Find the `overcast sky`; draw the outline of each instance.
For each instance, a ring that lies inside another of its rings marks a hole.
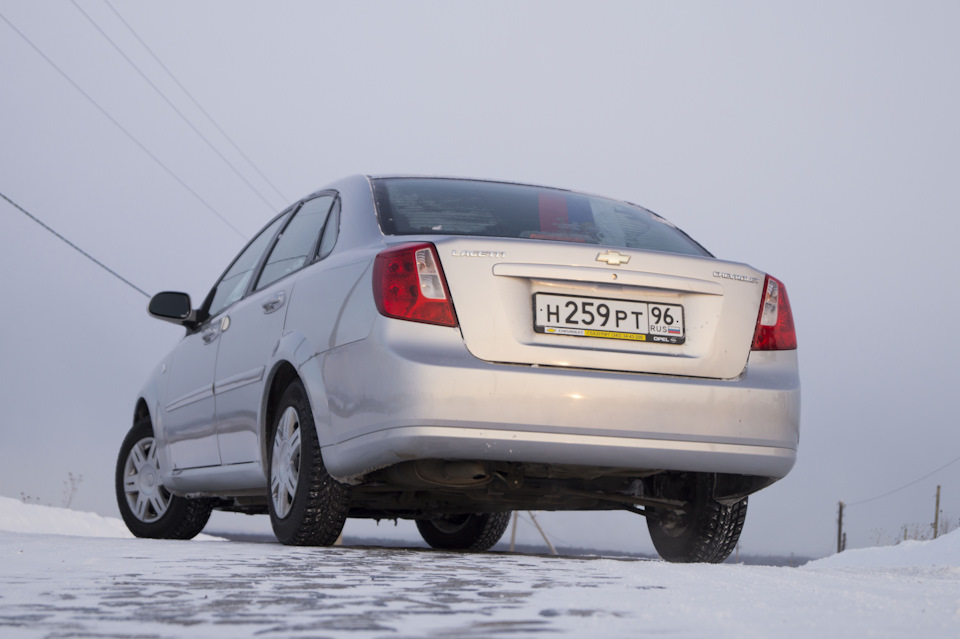
[[[960,347],[951,327],[960,315],[955,246],[960,168],[960,4],[953,2],[802,2],[414,3],[50,1],[0,1],[0,191],[147,293],[183,289],[199,301],[245,240],[286,204],[346,174],[397,172],[503,178],[584,190],[641,203],[670,219],[721,258],[746,262],[783,280],[789,292],[798,328],[803,394],[800,460],[786,479],[752,498],[741,550],[823,555],[835,548],[837,501],[854,504],[895,490],[960,457],[957,393]],[[83,477],[71,506],[116,516],[112,482],[117,449],[131,422],[136,395],[151,369],[183,333],[146,315],[145,297],[79,255],[6,202],[0,201],[0,429],[0,494],[59,505],[69,472]],[[959,462],[899,492],[847,509],[848,545],[891,542],[904,524],[923,526],[933,519],[935,485],[943,484],[943,516],[960,521]],[[626,513],[544,515],[542,520],[565,542],[651,551],[643,520]],[[181,90],[178,81],[255,164],[251,166]],[[214,152],[161,96],[164,95],[218,151]],[[116,50],[104,33],[144,72],[157,91]],[[143,42],[177,79],[167,75]]]

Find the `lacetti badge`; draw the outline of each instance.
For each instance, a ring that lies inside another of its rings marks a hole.
[[[459,250],[455,249],[450,253],[454,257],[469,257],[492,258],[506,258],[506,251],[469,250]]]
[[[759,283],[760,281],[758,277],[740,275],[717,271],[713,271],[713,276],[717,278],[726,279],[750,283]]]
[[[616,251],[603,251],[597,255],[596,261],[605,262],[611,266],[618,266],[622,264],[627,264],[631,259],[629,255],[623,255]]]

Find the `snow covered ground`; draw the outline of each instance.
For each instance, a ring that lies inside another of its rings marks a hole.
[[[532,636],[609,637],[667,636],[676,637],[950,637],[960,637],[960,532],[929,542],[908,542],[894,547],[855,550],[809,563],[800,569],[733,565],[672,565],[657,561],[617,558],[558,557],[502,553],[461,554],[418,549],[345,547],[329,548],[291,548],[273,544],[233,542],[208,538],[204,543],[131,539],[120,521],[85,513],[32,505],[0,497],[0,637],[120,636],[153,637],[462,637]]]

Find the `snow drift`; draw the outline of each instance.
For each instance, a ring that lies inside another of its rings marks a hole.
[[[881,568],[943,566],[960,566],[960,528],[934,540],[920,541],[908,540],[893,546],[867,548],[850,550],[806,563],[803,568]]]
[[[85,537],[134,538],[121,519],[105,517],[94,513],[77,511],[55,507],[24,503],[15,499],[0,496],[0,531],[36,534],[54,534]],[[208,540],[219,539],[209,535],[199,535],[196,540]]]
[[[54,507],[23,503],[17,500],[0,496],[0,530],[11,532],[43,534],[61,534],[75,536],[94,537],[129,538],[133,537],[121,519],[104,517],[93,513],[76,511]]]

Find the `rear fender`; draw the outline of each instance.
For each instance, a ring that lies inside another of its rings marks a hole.
[[[301,332],[291,332],[281,338],[268,376],[265,383],[259,417],[260,433],[261,457],[264,461],[262,465],[266,474],[269,441],[268,434],[271,424],[270,405],[270,390],[278,380],[278,376],[285,375],[290,366],[306,389],[313,414],[319,440],[322,446],[330,439],[329,428],[330,419],[326,393],[320,367],[322,355],[317,355],[316,350]]]

